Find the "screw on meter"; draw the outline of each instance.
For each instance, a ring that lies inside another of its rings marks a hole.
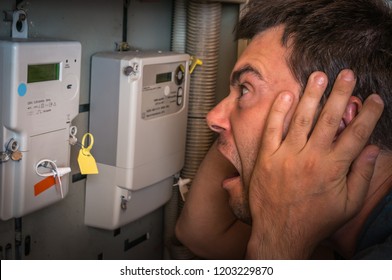
[[[17,141],[13,138],[8,142],[7,146],[7,150],[13,152],[17,151],[19,147],[19,145]]]

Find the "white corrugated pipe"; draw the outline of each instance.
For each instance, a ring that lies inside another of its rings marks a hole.
[[[208,112],[215,106],[216,100],[216,86],[218,63],[222,7],[220,3],[205,3],[201,1],[189,0],[187,14],[188,18],[187,23],[186,52],[191,55],[201,60],[203,64],[195,68],[190,80],[189,110],[188,117],[187,142],[185,164],[181,174],[183,178],[193,178],[201,162],[212,143],[214,134],[207,126],[205,118]]]
[[[185,163],[180,176],[186,179],[193,179],[200,164],[212,143],[214,136],[213,132],[208,128],[205,118],[208,112],[215,106],[216,100],[216,86],[218,63],[222,7],[220,3],[209,3],[204,1],[190,0],[176,0],[174,4],[173,20],[172,51],[181,52],[185,52],[196,58],[201,60],[203,64],[201,66],[197,66],[191,76],[190,84],[188,118],[187,139],[185,157]],[[179,194],[178,186],[174,186],[172,199],[167,205],[165,209],[165,238],[166,254],[165,258],[178,259],[191,259],[195,257],[187,248],[178,243],[174,237],[174,231],[175,223],[182,208],[183,204],[183,200]]]

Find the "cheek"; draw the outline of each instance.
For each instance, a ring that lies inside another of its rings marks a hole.
[[[241,163],[242,167],[242,172],[244,183],[246,184],[251,173],[259,150],[260,144],[265,122],[266,114],[258,112],[254,114],[240,114],[236,115],[235,122],[242,125],[233,126],[233,133],[235,144],[237,148]]]
[[[257,157],[260,146],[260,142],[261,138],[256,135],[250,135],[246,142],[245,141],[242,147],[243,147],[239,152],[239,156],[241,160],[242,164],[242,168],[243,182],[247,187],[249,184],[251,175],[253,171],[254,167]]]

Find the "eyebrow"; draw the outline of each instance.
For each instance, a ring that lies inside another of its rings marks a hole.
[[[260,72],[250,65],[246,65],[240,69],[233,72],[231,76],[230,83],[231,87],[232,86],[238,85],[241,78],[244,74],[249,73],[253,74],[261,80],[263,80],[263,78]]]

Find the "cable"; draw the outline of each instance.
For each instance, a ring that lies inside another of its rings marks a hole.
[[[43,177],[48,177],[52,176],[55,178],[56,184],[56,189],[60,192],[61,198],[64,198],[64,194],[63,191],[61,178],[62,176],[71,172],[71,168],[70,167],[66,167],[58,168],[55,162],[51,160],[47,159],[43,159],[38,162],[35,167],[35,171],[38,176]],[[41,173],[38,169],[40,168],[48,168],[52,171],[49,173]]]
[[[123,0],[123,18],[122,35],[122,40],[125,44],[127,41],[127,35],[128,15],[128,10],[130,2],[130,0]]]

